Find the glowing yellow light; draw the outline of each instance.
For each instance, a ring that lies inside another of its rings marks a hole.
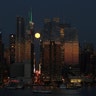
[[[40,38],[40,33],[35,33],[35,38]]]
[[[71,79],[71,83],[80,83],[81,81],[81,79]]]
[[[78,82],[81,82],[81,79],[78,79]]]

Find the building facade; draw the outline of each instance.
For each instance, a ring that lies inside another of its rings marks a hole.
[[[74,41],[68,41],[70,42],[65,42],[64,47],[64,62],[67,64],[73,66],[71,65],[75,65],[79,64],[79,43]]]
[[[46,77],[47,76],[52,79],[56,78],[54,79],[56,79],[60,78],[61,74],[62,67],[63,65],[61,63],[61,52],[60,54],[61,50],[60,46],[61,48],[61,43],[60,42],[50,41],[45,41],[41,44],[43,44],[42,47],[43,45],[42,52],[43,52],[42,55],[42,66],[41,64],[42,68],[42,71],[41,69],[42,74]]]

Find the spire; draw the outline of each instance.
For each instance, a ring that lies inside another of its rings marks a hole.
[[[29,13],[29,21],[32,22],[32,7],[31,10]]]
[[[30,21],[32,21],[32,9],[31,7],[30,16]]]

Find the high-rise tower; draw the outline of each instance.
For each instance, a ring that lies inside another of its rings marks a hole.
[[[4,46],[2,40],[2,32],[0,32],[0,81],[4,80],[3,79],[4,71],[4,64],[5,66],[4,61]]]
[[[9,42],[10,54],[10,64],[15,63],[15,39],[16,41],[15,36],[16,38],[15,34],[10,34],[9,38]]]
[[[19,16],[17,18],[17,25],[16,38],[16,52],[15,50],[16,54],[16,62],[23,62],[24,60],[24,52],[25,48],[24,50],[25,46],[24,48],[25,36],[24,37],[25,33],[25,25],[24,18]]]
[[[4,48],[3,50],[4,46],[2,40],[2,32],[0,32],[0,64],[4,63],[3,62],[4,56]]]
[[[26,28],[25,37],[25,60],[24,58],[25,62],[25,64],[24,71],[25,69],[24,73],[25,71],[25,77],[30,77],[33,73],[34,67],[33,69],[34,61],[34,24],[32,20],[32,9],[29,13],[28,24]]]

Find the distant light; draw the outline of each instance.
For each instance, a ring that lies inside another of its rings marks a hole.
[[[11,47],[14,48],[13,44]]]
[[[38,70],[35,71],[35,72],[37,76],[42,73]]]
[[[40,38],[40,33],[35,33],[35,38]]]
[[[82,80],[80,79],[71,79],[71,83],[81,83]]]
[[[11,37],[14,37],[12,34]]]

